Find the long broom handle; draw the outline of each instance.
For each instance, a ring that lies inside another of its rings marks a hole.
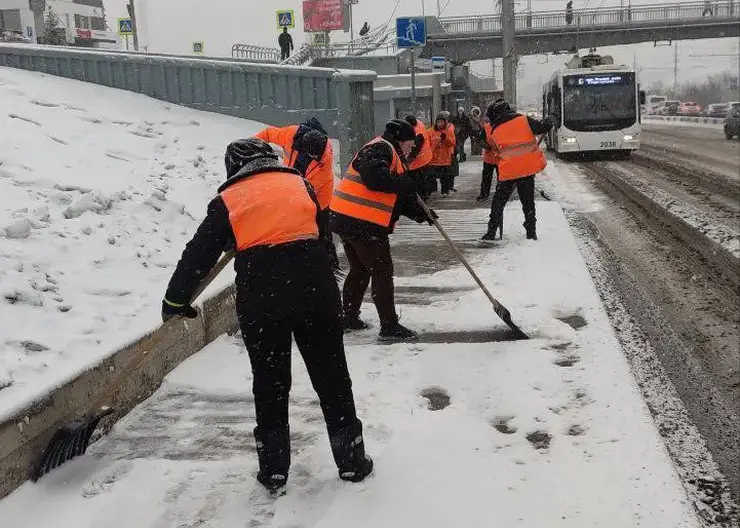
[[[149,351],[142,349],[134,356],[126,366],[120,369],[113,379],[109,382],[106,390],[99,396],[94,401],[89,410],[90,413],[94,412],[109,402],[114,393],[118,390],[131,373],[138,369],[147,357]],[[230,250],[223,255],[211,270],[198,285],[191,299],[189,304],[195,301],[220,273],[231,261],[235,255],[235,250]],[[163,328],[174,323],[173,320],[179,319],[179,317],[174,317],[163,324]]]
[[[423,209],[455,254],[460,261],[490,301],[496,314],[521,337],[528,337],[513,323],[509,310],[505,307],[493,296],[474,270],[452,239],[449,236],[439,222],[433,216],[430,209],[417,193],[416,198],[418,203]]]

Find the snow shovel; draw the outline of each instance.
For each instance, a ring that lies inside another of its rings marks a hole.
[[[114,412],[114,408],[106,405],[123,384],[141,365],[148,356],[147,350],[141,350],[117,374],[108,384],[106,390],[94,401],[86,415],[61,427],[53,436],[43,453],[40,461],[32,473],[32,480],[36,481],[45,474],[69,460],[85,453],[89,445],[91,436],[102,419]],[[225,253],[206,277],[202,280],[191,299],[191,303],[195,301],[235,256],[234,250]],[[175,317],[163,325],[174,324],[170,321],[180,319],[180,317]]]
[[[501,320],[509,326],[514,333],[516,339],[528,339],[528,337],[512,320],[509,310],[505,307],[495,298],[492,295],[477,274],[472,268],[462,253],[437,220],[433,216],[429,208],[423,200],[417,195],[417,201],[456,255],[459,260],[467,270],[491,303],[495,312]]]

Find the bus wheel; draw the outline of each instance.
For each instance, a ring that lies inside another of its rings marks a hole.
[[[632,155],[632,150],[626,149],[618,152],[617,157],[619,159],[625,160],[630,159],[631,153]]]

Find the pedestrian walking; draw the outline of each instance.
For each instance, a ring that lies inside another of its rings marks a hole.
[[[495,240],[497,231],[503,229],[503,210],[516,186],[525,218],[524,225],[528,239],[537,240],[536,227],[536,214],[534,197],[535,185],[535,175],[545,169],[546,163],[544,155],[540,149],[535,135],[546,134],[552,127],[552,121],[548,118],[542,121],[514,112],[506,100],[500,99],[490,105],[486,112],[490,122],[483,124],[488,144],[491,150],[495,152],[498,175],[498,180],[494,194],[488,229],[482,240]]]
[[[456,142],[454,125],[451,124],[444,114],[440,113],[437,117],[434,125],[429,131],[431,141],[432,153],[432,158],[429,164],[428,177],[434,181],[434,185],[433,189],[436,190],[437,186],[436,180],[439,179],[441,187],[441,193],[442,197],[448,196],[450,191],[454,190],[454,177],[452,173],[453,158],[455,155],[455,150]]]
[[[573,4],[572,0],[568,0],[566,4],[566,12],[565,17],[566,23],[567,25],[571,25],[573,21]]]
[[[340,294],[332,273],[327,253],[319,240],[317,217],[321,209],[311,186],[296,169],[283,166],[267,143],[255,138],[235,141],[227,147],[225,157],[227,180],[208,206],[207,215],[186,247],[170,280],[162,307],[163,320],[178,315],[193,318],[199,314],[188,302],[200,281],[213,267],[224,250],[235,248],[236,294],[236,312],[251,364],[256,415],[255,436],[259,468],[257,480],[273,493],[279,493],[287,482],[291,458],[288,407],[291,378],[291,343],[295,340],[319,399],[340,479],[360,482],[372,471],[373,461],[365,453],[361,422],[357,418],[344,347]]]
[[[288,32],[288,28],[283,26],[283,30],[278,38],[278,42],[281,52],[281,60],[283,61],[289,58],[292,50],[294,49],[294,46],[292,36]]]
[[[407,122],[413,126],[416,136],[414,146],[407,160],[409,177],[415,182],[417,193],[425,201],[429,198],[427,180],[426,174],[428,165],[432,158],[432,152],[430,136],[426,126],[413,115],[410,115],[405,118]]]
[[[317,196],[322,213],[320,217],[320,238],[324,241],[336,274],[340,273],[339,261],[329,226],[329,209],[334,187],[334,158],[332,146],[327,134],[321,123],[315,118],[311,118],[299,125],[290,125],[283,127],[267,127],[254,136],[268,143],[278,145],[283,151],[285,165],[297,170],[311,183]]]
[[[432,221],[418,202],[415,184],[406,172],[405,161],[416,143],[416,134],[413,127],[405,120],[392,120],[386,124],[384,133],[363,146],[354,158],[336,189],[331,204],[331,229],[341,237],[350,268],[343,286],[343,302],[346,331],[361,330],[369,327],[360,317],[361,304],[369,283],[372,282],[372,297],[380,319],[380,340],[385,341],[405,341],[417,339],[417,334],[399,323],[394,300],[393,267],[389,238],[398,219],[403,215],[419,223]]]
[[[471,155],[481,155],[483,148],[484,142],[480,141],[479,137],[479,133],[482,128],[482,117],[480,108],[477,105],[471,108],[470,118],[471,128]]]
[[[466,113],[464,107],[459,107],[456,115],[451,121],[455,128],[456,142],[456,151],[459,162],[465,162],[467,158],[465,151],[465,144],[471,136],[472,126],[470,118]]]

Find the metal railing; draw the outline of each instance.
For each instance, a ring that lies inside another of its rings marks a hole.
[[[263,62],[277,63],[281,62],[281,53],[279,49],[252,45],[248,44],[243,44],[237,43],[232,46],[232,57],[237,58],[253,60]]]
[[[489,76],[486,77],[477,75],[477,74],[469,70],[468,76],[469,88],[474,93],[489,93],[497,91],[496,81],[493,77]]]
[[[657,24],[663,22],[673,22],[695,20],[724,20],[740,18],[740,0],[715,0],[717,1],[683,2],[635,7],[624,6],[615,8],[574,10],[570,13],[565,10],[522,13],[515,15],[516,31],[538,30],[554,28],[566,28],[572,26],[579,28],[608,26],[612,25],[621,26]],[[440,18],[439,22],[448,34],[473,33],[494,33],[501,32],[501,15],[483,15],[481,16],[451,17]]]
[[[299,68],[251,63],[236,59],[220,60],[163,56],[48,46],[16,44],[0,44],[0,66],[36,71],[139,93],[161,100],[199,110],[225,114],[280,126],[300,122],[310,117],[318,117],[332,137],[340,140],[340,155],[342,166],[346,166],[362,145],[371,138],[374,131],[373,81],[378,77],[374,72],[341,70],[325,68]]]

